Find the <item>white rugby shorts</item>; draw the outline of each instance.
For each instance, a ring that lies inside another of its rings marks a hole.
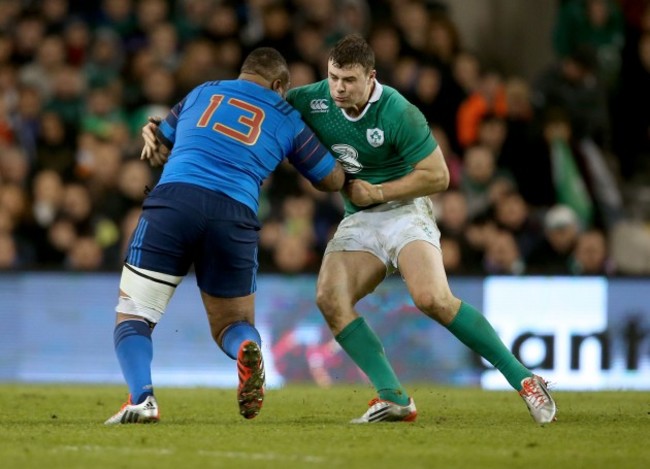
[[[373,254],[385,264],[390,273],[397,268],[397,261],[399,253],[404,246],[413,241],[420,240],[425,241],[440,249],[440,232],[436,224],[433,212],[433,205],[430,197],[421,197],[405,201],[393,201],[355,213],[344,218],[339,225],[335,234],[328,244],[325,253],[345,251],[364,251]]]

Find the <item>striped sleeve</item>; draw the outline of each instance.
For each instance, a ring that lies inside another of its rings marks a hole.
[[[335,165],[335,159],[327,149],[319,140],[312,130],[308,126],[303,124],[302,128],[294,138],[294,150],[288,157],[289,162],[305,177],[312,182],[316,183],[321,181],[325,177],[332,171]]]
[[[176,128],[179,116],[185,102],[186,98],[185,98],[175,105],[158,127],[156,134],[156,136],[160,142],[164,144],[167,148],[172,149],[175,142],[176,132]]]

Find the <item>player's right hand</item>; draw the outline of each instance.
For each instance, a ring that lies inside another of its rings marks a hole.
[[[169,154],[164,147],[160,143],[156,137],[156,131],[162,119],[162,118],[155,116],[150,116],[148,119],[148,123],[143,126],[142,131],[142,136],[144,141],[144,145],[140,159],[148,161],[152,167],[158,167],[164,165],[168,158]]]

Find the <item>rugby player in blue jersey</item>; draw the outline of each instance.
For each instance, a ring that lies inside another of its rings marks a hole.
[[[129,390],[129,398],[119,411],[104,423],[109,424],[157,422],[160,416],[151,378],[152,331],[161,318],[176,288],[193,265],[214,340],[227,355],[237,362],[239,381],[237,396],[241,415],[248,419],[256,417],[262,406],[264,394],[264,371],[260,336],[254,325],[254,294],[256,287],[258,233],[260,226],[257,216],[259,193],[262,182],[285,158],[319,190],[339,191],[344,183],[344,171],[297,113],[283,98],[289,86],[289,73],[286,60],[273,48],[259,48],[251,52],[244,61],[238,79],[208,82],[197,87],[175,106],[157,128],[154,150],[146,145],[142,156],[154,165],[165,165],[160,180],[144,202],[142,213],[129,245],[121,278],[114,339],[115,351]]]

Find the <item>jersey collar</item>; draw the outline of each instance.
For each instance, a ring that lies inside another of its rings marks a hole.
[[[383,86],[375,78],[374,80],[375,86],[373,91],[369,99],[369,103],[365,107],[363,111],[356,117],[350,117],[346,112],[341,109],[343,116],[348,120],[352,122],[358,121],[364,117],[371,105],[379,100],[382,94],[383,90]]]

